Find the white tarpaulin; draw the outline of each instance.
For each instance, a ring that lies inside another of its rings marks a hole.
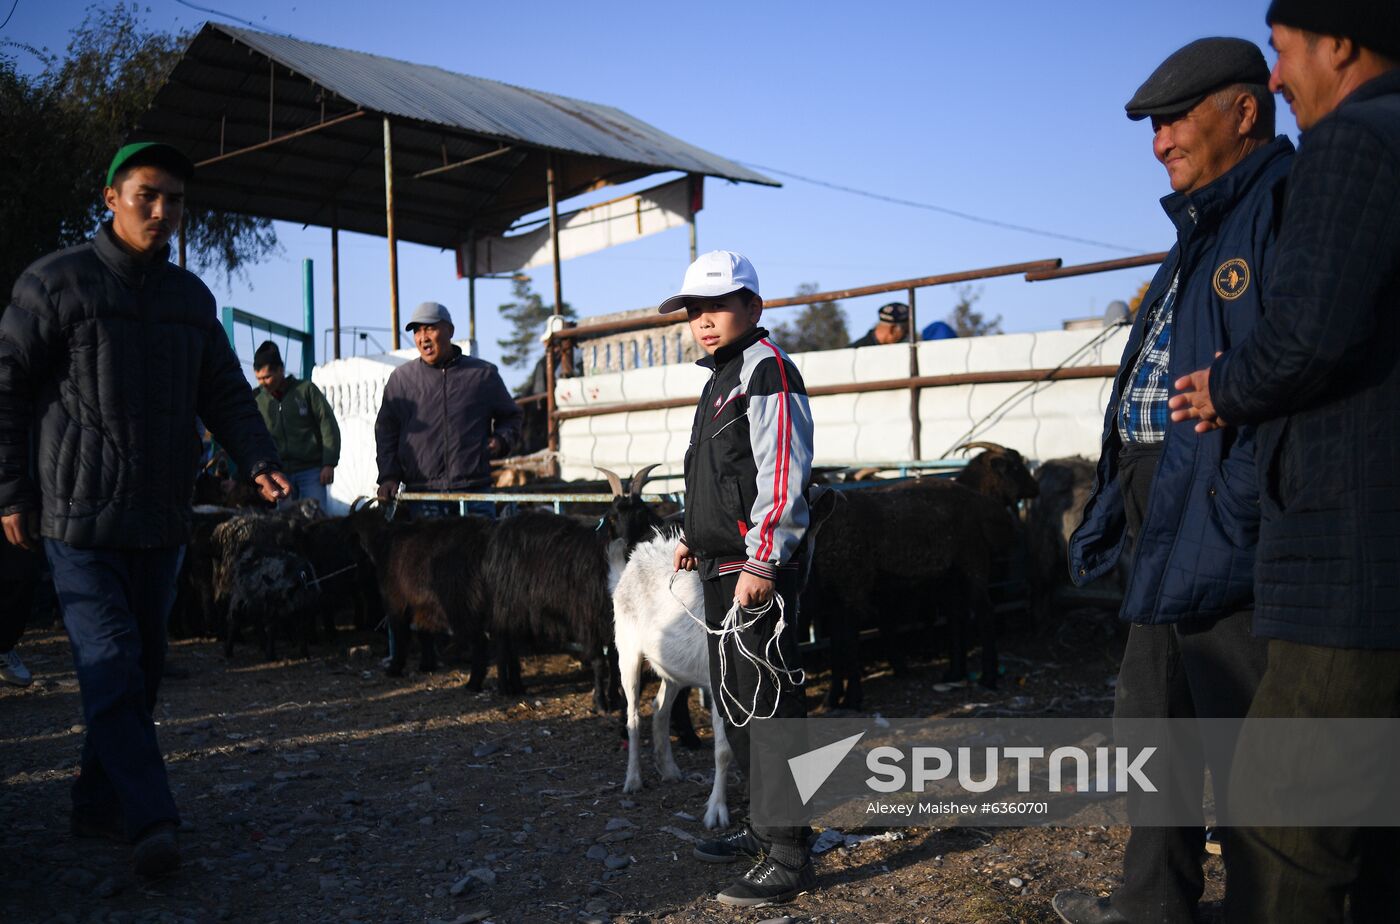
[[[559,215],[560,259],[565,260],[595,252],[687,224],[693,216],[691,179],[687,177],[624,197]],[[552,263],[549,228],[546,222],[536,229],[515,235],[481,238],[476,241],[475,275],[508,273]],[[459,256],[459,269],[465,273],[470,267],[465,243]]]

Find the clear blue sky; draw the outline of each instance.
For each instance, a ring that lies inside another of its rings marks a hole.
[[[1206,2],[946,3],[710,2],[705,4],[517,2],[191,0],[300,38],[362,50],[613,105],[692,143],[741,162],[1121,246],[1113,249],[1038,237],[784,179],[782,190],[709,181],[698,223],[700,249],[736,249],[752,257],[767,297],[789,296],[803,281],[841,288],[981,266],[1053,257],[1077,263],[1167,248],[1173,237],[1157,200],[1170,190],[1150,147],[1150,128],[1124,118],[1122,104],[1165,55],[1201,35],[1235,35],[1266,44],[1265,0]],[[677,287],[688,259],[688,235],[680,229],[564,264],[564,296],[583,316],[655,304]],[[219,301],[299,325],[301,258],[315,259],[319,328],[329,324],[329,231],[278,224],[284,254],[252,269],[246,282],[207,278]],[[1112,298],[1128,298],[1151,273],[1143,269],[1036,284],[1013,279],[984,283],[980,307],[1003,316],[1008,331],[1057,328],[1063,318],[1099,313]],[[342,323],[387,326],[389,276],[383,239],[342,234]],[[401,304],[437,299],[465,317],[466,283],[455,278],[453,254],[415,245],[399,245]],[[20,0],[2,38],[62,49],[89,0]],[[494,308],[509,298],[509,282],[481,280],[478,284],[480,342],[488,360],[500,356],[495,340],[506,331]],[[216,17],[169,0],[145,0],[151,26],[184,31]],[[945,315],[956,297],[951,287],[921,293],[920,320]],[[845,303],[853,335],[870,326],[880,298]],[[534,288],[549,297],[550,279],[547,268],[534,274]],[[1277,128],[1297,138],[1285,105]],[[525,373],[503,369],[511,385]]]

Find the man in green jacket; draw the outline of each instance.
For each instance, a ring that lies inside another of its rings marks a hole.
[[[311,498],[324,505],[327,499],[326,486],[332,483],[340,451],[340,433],[333,411],[322,393],[312,382],[285,375],[284,363],[276,344],[269,340],[260,345],[254,354],[254,372],[259,385],[254,398],[276,446],[298,499]]]

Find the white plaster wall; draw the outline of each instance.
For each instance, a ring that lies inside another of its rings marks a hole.
[[[1035,461],[1076,454],[1097,458],[1104,409],[1112,379],[1101,378],[1049,382],[946,386],[920,391],[922,458],[941,458],[962,442],[979,438],[1011,446]],[[564,478],[595,478],[598,465],[626,474],[648,464],[661,463],[658,474],[680,474],[694,409],[689,407],[606,414],[563,421],[560,428]],[[1126,341],[1127,327],[1112,329],[1062,330],[926,342],[919,345],[920,372],[925,375],[1117,364]],[[394,368],[417,355],[410,349],[394,353],[335,361],[317,367],[313,375],[337,414],[343,441],[342,460],[330,492],[334,511],[341,511],[357,496],[372,494],[376,487],[373,428],[384,383]],[[817,464],[902,461],[910,458],[909,392],[890,391],[812,398]],[[560,380],[555,395],[561,409],[699,396],[709,373],[694,364],[675,364]],[[808,387],[907,377],[908,347],[901,344],[793,355]]]

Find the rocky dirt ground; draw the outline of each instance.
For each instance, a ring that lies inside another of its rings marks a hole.
[[[678,753],[691,782],[664,784],[644,759],[645,790],[629,798],[620,791],[626,763],[615,718],[592,715],[587,677],[562,654],[526,661],[527,697],[469,693],[457,669],[391,680],[378,670],[379,638],[347,634],[314,650],[312,659],[264,662],[246,645],[227,663],[213,641],[174,642],[170,660],[187,677],[167,679],[158,709],[159,731],[181,813],[184,868],[168,880],[149,884],[132,878],[128,847],[69,837],[67,792],[82,742],[78,691],[61,630],[30,630],[20,649],[38,679],[31,688],[0,688],[0,919],[9,922],[536,922],[759,922],[781,917],[808,922],[1052,922],[1049,900],[1061,887],[1111,891],[1119,875],[1125,828],[998,828],[894,829],[888,837],[828,851],[817,858],[818,890],[782,908],[735,911],[711,898],[739,870],[694,862],[688,842],[701,835],[710,752]],[[889,716],[967,715],[969,702],[1031,715],[1107,715],[1122,637],[1110,619],[1085,610],[1037,630],[1013,624],[1004,641],[1005,682],[996,694],[974,687],[935,691],[942,662],[921,660],[903,677],[878,672],[866,686],[866,710]],[[1223,869],[1211,859],[1207,898],[1219,898]],[[817,672],[809,694],[816,705],[825,675]]]

